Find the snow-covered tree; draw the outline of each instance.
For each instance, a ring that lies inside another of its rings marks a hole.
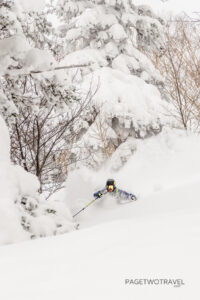
[[[80,94],[76,91],[76,87],[69,82],[64,73],[54,72],[49,70],[56,66],[56,62],[54,58],[51,54],[57,56],[52,37],[52,26],[47,20],[47,15],[45,12],[31,11],[22,11],[20,6],[11,1],[1,5],[1,10],[4,15],[2,22],[3,31],[0,43],[5,48],[2,56],[2,60],[8,60],[8,64],[5,68],[5,72],[0,79],[1,89],[1,100],[0,111],[9,125],[11,133],[11,154],[12,161],[20,165],[37,176],[41,184],[40,191],[44,190],[43,184],[54,192],[64,182],[64,178],[59,182],[55,181],[55,177],[63,178],[61,168],[56,167],[55,162],[52,158],[58,155],[64,150],[68,149],[69,140],[71,139],[70,130],[71,123],[75,121],[80,115],[87,102],[89,102],[89,98],[82,100]],[[21,44],[16,47],[10,43],[19,38],[21,39]],[[19,53],[16,52],[19,47]]]
[[[151,62],[143,52],[150,51],[162,56],[163,21],[153,13],[148,6],[135,6],[131,0],[94,0],[82,1],[58,0],[58,6],[53,8],[61,22],[59,27],[60,35],[66,42],[63,50],[66,56],[61,62],[88,63],[90,67],[78,70],[77,82],[86,90],[93,81],[93,89],[99,84],[99,89],[94,100],[90,115],[90,119],[84,127],[85,133],[82,139],[77,142],[80,153],[91,151],[89,165],[97,167],[101,165],[102,161],[116,151],[121,144],[126,144],[119,149],[129,148],[133,150],[121,152],[120,166],[127,160],[127,153],[132,154],[135,148],[135,139],[148,137],[160,132],[165,121],[161,113],[164,102],[161,95],[163,88],[163,81],[159,73]]]
[[[23,108],[27,107],[34,112],[38,112],[41,98],[41,89],[39,89],[37,95],[37,87],[43,87],[43,96],[46,87],[46,96],[48,93],[52,97],[46,97],[46,109],[53,104],[62,107],[63,103],[60,96],[64,90],[63,84],[58,85],[57,80],[52,71],[45,75],[31,75],[31,71],[48,70],[52,68],[56,63],[52,55],[47,51],[33,47],[37,45],[31,45],[24,34],[22,16],[25,8],[29,10],[30,3],[22,0],[16,1],[6,1],[0,1],[0,74],[1,78],[0,83],[0,138],[1,142],[0,153],[0,213],[1,219],[0,240],[0,244],[9,243],[30,238],[55,234],[68,231],[74,229],[73,220],[67,208],[62,202],[56,200],[47,201],[38,193],[40,185],[36,176],[25,171],[22,167],[11,164],[10,159],[10,140],[8,130],[2,118],[3,115],[7,120],[12,117],[11,123],[16,120],[16,116],[19,112],[19,107],[23,112]],[[35,9],[38,3],[32,3]],[[59,91],[53,88],[59,86]]]
[[[38,95],[38,106],[36,111],[32,109],[30,97],[27,105],[16,102],[18,112],[10,126],[11,138],[11,158],[13,162],[21,166],[27,171],[37,176],[40,182],[40,193],[46,191],[46,195],[49,196],[56,191],[63,187],[68,171],[68,165],[75,162],[73,158],[70,154],[73,143],[73,139],[78,136],[80,130],[74,126],[84,113],[91,100],[90,97],[83,99],[72,89],[63,90],[59,84],[56,86],[57,90],[51,91],[50,86],[44,83],[44,90],[41,90],[41,81],[40,83],[40,98]],[[55,92],[57,95],[58,101],[49,107],[45,106]],[[60,105],[62,100],[62,109],[58,109],[56,104]],[[61,159],[65,153],[65,163]],[[68,155],[68,161],[66,158]]]

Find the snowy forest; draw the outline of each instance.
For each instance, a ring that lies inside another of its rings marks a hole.
[[[0,0],[0,277],[1,281],[0,298],[4,300],[72,300],[144,300],[147,296],[151,300],[177,300],[200,299],[199,287],[200,215],[200,69],[200,8],[191,15],[186,12],[161,14],[150,6],[137,0]],[[119,202],[121,195],[131,201]],[[155,0],[164,4],[172,0]]]
[[[63,233],[74,230],[76,224],[71,215],[90,199],[78,199],[82,194],[81,185],[90,185],[94,189],[104,182],[109,174],[122,178],[125,167],[136,169],[138,176],[144,176],[150,167],[147,154],[145,161],[132,162],[141,147],[147,149],[146,143],[155,144],[161,138],[163,148],[171,144],[171,150],[183,141],[190,143],[190,137],[198,143],[194,147],[199,147],[198,136],[200,130],[199,49],[200,34],[198,17],[193,19],[185,15],[175,16],[171,19],[164,19],[154,13],[150,6],[136,5],[130,0],[61,0],[48,2],[1,0],[0,5],[1,26],[0,37],[0,110],[1,114],[0,125],[1,144],[0,153],[1,172],[0,233],[0,243],[5,244],[32,238]],[[141,184],[136,180],[134,187],[141,194]],[[87,196],[91,198],[93,190]],[[133,173],[134,182],[137,174]],[[80,185],[80,190],[75,189]]]

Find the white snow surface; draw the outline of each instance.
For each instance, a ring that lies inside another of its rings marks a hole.
[[[152,199],[159,192],[164,192],[175,187],[190,183],[196,180],[200,180],[200,158],[199,154],[200,150],[200,141],[199,136],[191,134],[187,134],[180,130],[173,130],[165,128],[162,133],[158,135],[145,140],[140,140],[134,139],[135,144],[137,149],[125,165],[119,171],[114,172],[112,167],[117,164],[120,158],[120,152],[115,152],[109,164],[103,167],[97,172],[92,171],[85,168],[72,172],[66,183],[66,191],[62,193],[61,197],[63,197],[72,211],[74,213],[90,201],[94,192],[104,188],[107,178],[115,178],[118,187],[129,192],[134,193],[141,198],[152,196]],[[88,219],[92,218],[92,223],[98,223],[97,219],[102,216],[104,218],[105,209],[111,209],[119,206],[114,199],[110,198],[99,201],[81,214],[78,220],[88,223]],[[129,144],[127,144],[127,150],[129,150]],[[123,153],[126,149],[122,149]],[[79,188],[73,188],[77,186]]]
[[[23,168],[18,166],[14,166],[9,163],[0,162],[0,229],[0,245],[12,243],[17,242],[28,239],[28,236],[24,230],[22,229],[19,211],[17,205],[15,205],[15,202],[20,195],[30,195],[34,197],[39,186],[37,178],[33,175],[29,173],[25,172]]]
[[[199,253],[200,249],[200,188],[199,154],[200,148],[200,138],[195,135],[188,135],[176,130],[165,130],[162,134],[139,143],[137,151],[130,161],[119,172],[112,174],[108,167],[97,173],[84,169],[74,172],[69,178],[63,198],[68,199],[68,204],[75,213],[92,199],[92,193],[103,186],[107,177],[114,176],[119,187],[135,193],[139,196],[138,201],[118,206],[114,198],[105,197],[89,207],[76,218],[80,223],[82,230],[72,232],[54,237],[25,242],[0,248],[0,274],[1,286],[0,295],[2,300],[45,300],[64,299],[111,300],[132,299],[145,300],[148,294],[148,299],[161,300],[186,300],[190,299],[198,300],[200,295],[198,271],[200,267]],[[138,280],[143,279],[169,279],[174,280],[181,279],[184,284],[176,288],[173,284],[147,285],[135,284],[125,284],[126,279]]]
[[[22,229],[19,218],[19,214],[16,206],[14,203],[18,195],[23,194],[30,195],[35,195],[38,188],[38,182],[35,176],[24,171],[23,168],[11,165],[10,160],[10,141],[8,129],[2,117],[0,117],[0,139],[1,143],[0,152],[0,229],[0,245],[10,243],[21,241],[26,239],[26,233]]]
[[[181,186],[160,191],[156,194],[141,198],[136,202],[101,211],[102,219],[109,221],[92,227],[60,236],[42,239],[0,248],[0,271],[1,287],[0,294],[2,299],[9,300],[52,300],[56,299],[63,300],[67,298],[75,300],[83,299],[92,300],[119,300],[123,299],[130,300],[134,299],[143,300],[147,298],[157,300],[186,300],[190,299],[198,300],[200,293],[198,272],[200,265],[199,255],[200,247],[200,223],[199,202],[200,192],[199,188],[200,178]],[[182,279],[184,285],[177,287],[170,285],[147,285],[125,284],[125,279]]]
[[[11,165],[10,160],[10,140],[8,130],[4,121],[1,117],[0,120],[0,138],[1,142],[0,153],[0,229],[0,245],[10,243],[21,241],[27,238],[26,234],[21,227],[19,213],[15,204],[16,199],[20,195],[30,195],[35,196],[36,192],[39,188],[39,184],[37,179],[35,176],[24,171],[24,169],[18,166]]]

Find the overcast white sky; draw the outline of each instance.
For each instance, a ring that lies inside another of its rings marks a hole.
[[[148,5],[152,8],[155,13],[162,17],[162,16],[166,16],[169,12],[178,13],[185,12],[189,15],[194,17],[197,16],[193,13],[196,12],[200,12],[200,0],[163,0],[165,1],[157,0],[132,0],[135,5]],[[54,23],[58,23],[56,17],[49,17],[50,21]],[[43,0],[31,0],[32,2],[37,1],[35,2],[40,1],[38,2],[45,1]],[[26,3],[29,0],[18,0]],[[49,0],[45,0],[47,2]]]
[[[151,6],[155,13],[161,13],[165,14],[165,12],[170,11],[174,11],[172,12],[179,13],[185,11],[186,13],[190,15],[194,12],[200,12],[200,1],[198,0],[169,0],[164,2],[160,0],[133,0],[133,3],[137,5],[141,4],[145,5],[144,4]]]

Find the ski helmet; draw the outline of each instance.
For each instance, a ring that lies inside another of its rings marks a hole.
[[[109,186],[113,186],[113,191],[115,188],[116,184],[114,179],[108,179],[106,183],[106,186],[108,190]]]

